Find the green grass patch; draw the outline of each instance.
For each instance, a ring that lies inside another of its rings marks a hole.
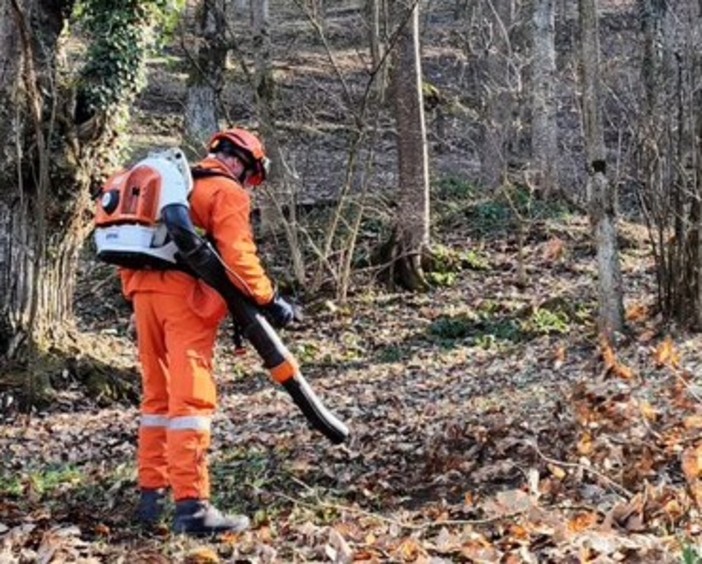
[[[450,348],[460,343],[483,348],[490,348],[520,342],[526,337],[518,322],[508,316],[500,315],[493,316],[482,312],[472,312],[468,314],[437,319],[431,324],[428,331],[430,340],[438,343],[442,346]]]
[[[57,465],[50,465],[44,468],[24,473],[20,475],[0,475],[0,496],[23,497],[29,492],[42,497],[49,495],[59,490],[67,488],[73,488],[83,482],[84,477],[80,470],[70,465],[65,466]]]
[[[514,229],[521,222],[528,227],[529,223],[550,219],[555,220],[564,220],[572,213],[567,203],[551,199],[547,200],[536,197],[534,193],[525,186],[517,185],[505,187],[489,192],[475,187],[464,180],[453,178],[446,178],[438,182],[433,191],[433,212],[437,219],[437,225],[442,229],[449,229],[453,227],[466,226],[476,235],[481,236],[493,235],[500,236]]]
[[[563,300],[557,300],[534,309],[528,308],[516,309],[516,306],[494,300],[486,300],[476,309],[457,315],[442,317],[433,321],[428,330],[428,339],[449,348],[461,344],[488,349],[523,342],[543,335],[568,334],[576,325],[582,325],[590,319],[590,312],[585,306],[568,304]]]
[[[241,448],[225,452],[224,457],[212,462],[210,469],[213,485],[213,504],[253,514],[258,523],[266,522],[274,517],[286,504],[284,500],[270,495],[274,491],[283,491],[286,485],[280,455],[269,451],[256,448]]]
[[[380,350],[377,356],[377,360],[382,363],[394,363],[401,362],[405,356],[406,352],[402,347],[395,345],[390,345]]]
[[[526,321],[522,323],[524,330],[529,333],[536,335],[561,334],[565,334],[569,332],[571,327],[571,321],[569,316],[565,311],[536,308]]]
[[[293,344],[293,353],[298,360],[303,363],[312,363],[318,359],[320,352],[319,346],[313,342],[298,342]]]
[[[682,560],[683,564],[702,564],[702,553],[698,547],[690,544],[686,544],[683,548],[682,555]]]
[[[476,194],[476,187],[464,179],[453,177],[444,177],[432,186],[432,194],[434,199],[446,201],[464,201],[473,199]]]
[[[427,279],[433,286],[444,287],[453,286],[457,281],[460,273],[466,270],[489,270],[490,266],[487,257],[477,250],[460,251],[444,245],[433,245],[429,256],[423,262],[423,268]]]
[[[283,520],[291,520],[296,512],[302,511],[307,515],[306,520],[313,514],[316,525],[332,524],[338,517],[338,510],[329,507],[328,502],[333,495],[328,478],[324,477],[316,466],[309,464],[306,453],[301,460],[294,450],[282,449],[269,450],[242,447],[227,452],[218,460],[212,462],[210,470],[214,487],[213,503],[225,508],[246,513],[253,516],[254,524],[270,524]]]

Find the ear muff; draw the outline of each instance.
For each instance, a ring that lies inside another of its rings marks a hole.
[[[254,172],[249,176],[248,183],[252,186],[258,186],[265,181],[269,174],[271,161],[266,156],[256,161],[255,166]]]

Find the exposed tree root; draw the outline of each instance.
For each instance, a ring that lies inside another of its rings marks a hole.
[[[12,359],[4,359],[0,364],[0,408],[28,410],[33,407],[40,408],[51,403],[60,392],[70,387],[82,388],[89,398],[100,404],[118,401],[137,402],[139,397],[139,380],[136,368],[123,360],[116,359],[108,341],[102,342],[99,336],[82,334],[76,330],[65,327],[52,331],[51,339],[44,341],[53,343],[48,347],[36,342],[33,355],[27,350],[19,350]]]
[[[373,259],[373,263],[380,266],[379,277],[392,291],[399,288],[414,292],[428,291],[430,285],[425,276],[425,265],[433,263],[433,255],[429,247],[425,246],[418,250],[407,248],[406,244],[398,237],[397,230],[394,230],[390,238],[377,249]]]

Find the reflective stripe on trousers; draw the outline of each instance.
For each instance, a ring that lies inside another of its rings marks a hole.
[[[164,428],[168,427],[169,423],[169,418],[164,415],[142,414],[140,418],[140,427],[157,428]]]
[[[176,416],[178,417],[173,417],[168,420],[168,430],[171,431],[190,430],[210,432],[211,423],[211,417],[207,416]]]
[[[211,425],[211,417],[205,416],[181,416],[170,418],[164,415],[158,415],[142,414],[140,421],[140,426],[144,428],[167,428],[170,430],[183,430],[210,431]]]

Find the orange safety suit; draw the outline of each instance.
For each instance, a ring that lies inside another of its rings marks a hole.
[[[123,293],[134,305],[139,356],[142,371],[143,393],[138,448],[139,486],[145,490],[171,486],[175,501],[186,499],[209,499],[210,491],[206,453],[210,444],[210,422],[216,407],[216,388],[212,371],[213,352],[218,327],[228,311],[224,300],[205,283],[183,272],[121,269]],[[229,269],[232,281],[260,305],[266,305],[274,299],[274,289],[259,260],[253,238],[250,220],[250,196],[217,159],[207,158],[198,165],[223,174],[196,179],[190,197],[190,214],[194,225],[203,230],[214,243]]]

